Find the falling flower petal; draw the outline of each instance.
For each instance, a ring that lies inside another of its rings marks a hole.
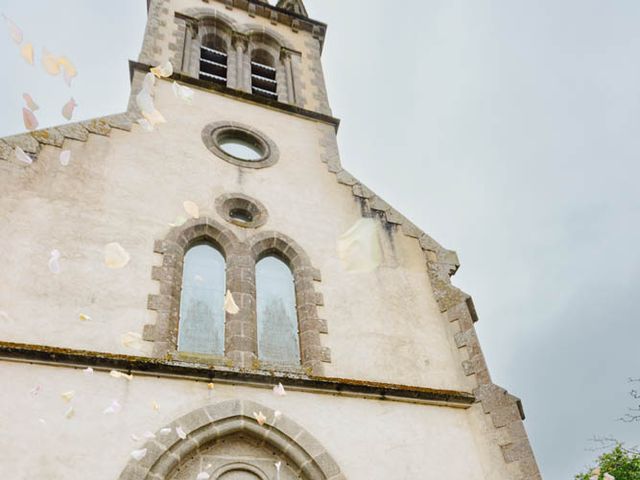
[[[155,75],[152,73],[147,73],[144,78],[143,80],[143,84],[142,89],[151,94],[155,85],[156,79]]]
[[[154,127],[146,118],[142,118],[137,120],[137,122],[145,131],[150,132],[154,131]]]
[[[27,108],[34,112],[38,110],[40,108],[39,107],[28,93],[23,93],[23,98],[27,106]]]
[[[131,434],[130,437],[132,440],[132,441],[137,442],[140,440],[140,436],[139,438],[136,434]]]
[[[148,431],[143,434],[143,436],[144,438],[149,439],[155,439],[156,437],[157,436],[153,433]]]
[[[376,220],[368,218],[361,218],[345,233],[340,237],[337,244],[338,254],[345,270],[349,272],[370,272],[374,270],[381,264],[382,258],[382,252],[378,236],[378,225]]]
[[[22,110],[23,114],[23,121],[26,129],[32,131],[30,130],[35,130],[38,126],[38,121],[33,112],[27,108],[23,108]]]
[[[154,411],[158,411],[160,410],[160,406],[155,400],[151,402],[153,403],[151,404]]]
[[[38,421],[40,423],[43,425],[46,425],[46,420],[42,418],[39,418]]]
[[[261,411],[259,412],[253,412],[253,415],[257,422],[260,426],[264,425],[267,419]]]
[[[194,95],[194,90],[188,87],[181,85],[176,82],[173,82],[173,91],[175,96],[189,104],[192,104]]]
[[[176,433],[179,437],[179,438],[183,439],[183,440],[187,438],[187,436],[181,426],[179,426],[175,428]]]
[[[71,98],[63,107],[62,112],[62,114],[66,120],[71,120],[73,115],[74,110],[77,105],[77,104],[73,98]]]
[[[17,44],[21,43],[23,39],[23,33],[21,29],[10,19],[3,14],[2,16],[6,23],[9,30],[9,33],[13,42]]]
[[[68,86],[71,86],[71,80],[77,75],[77,71],[75,67],[71,61],[67,57],[62,56],[57,59],[59,65],[63,70],[63,74],[65,81]]]
[[[60,164],[63,166],[68,166],[69,163],[71,159],[71,151],[69,150],[64,150],[60,152],[59,158]]]
[[[119,243],[115,242],[114,243],[110,243],[105,246],[105,265],[109,268],[115,269],[119,269],[124,267],[128,264],[130,260],[130,255]]]
[[[173,74],[173,67],[170,61],[164,63],[150,69],[151,73],[157,76],[158,78],[169,77]]]
[[[68,419],[72,418],[74,416],[75,412],[73,406],[69,407],[65,413],[65,417]]]
[[[278,410],[277,410],[275,411],[274,412],[274,421],[278,419],[282,416],[282,412]]]
[[[22,57],[28,64],[33,65],[34,63],[34,52],[33,45],[30,43],[25,43],[20,49],[20,54]]]
[[[37,396],[40,392],[42,388],[40,385],[38,385],[31,390],[30,389],[30,394],[33,396]]]
[[[235,302],[232,294],[228,289],[225,297],[224,306],[226,312],[230,314],[234,315],[238,313],[240,309],[239,308]]]
[[[145,352],[149,352],[150,349],[147,343],[144,342],[141,335],[138,333],[133,332],[129,332],[121,335],[121,341],[123,346],[140,351]]]
[[[62,399],[66,402],[70,402],[73,398],[75,395],[75,391],[69,391],[62,394],[61,395]]]
[[[52,273],[56,274],[60,273],[60,266],[59,262],[60,256],[61,255],[59,251],[55,249],[53,250],[52,250],[50,254],[50,258],[48,262],[49,269]]]
[[[163,428],[158,432],[162,435],[166,435],[170,433],[171,433],[171,428]]]
[[[202,471],[204,472],[201,472],[197,475],[196,480],[207,480],[210,478],[210,474],[206,472]]]
[[[85,369],[84,368],[83,373],[87,376],[92,376],[94,372],[93,368],[89,367]]]
[[[199,209],[198,205],[191,201],[188,200],[183,202],[183,206],[188,215],[195,219],[198,219],[200,215],[199,213]]]
[[[212,383],[208,383],[207,387],[209,390],[213,390],[214,388],[214,384]]]
[[[81,313],[80,315],[79,313],[79,319],[82,321],[90,321],[92,320],[91,317],[85,314]]]
[[[60,73],[60,66],[58,60],[58,58],[46,49],[43,48],[42,57],[41,63],[45,70],[49,75],[56,76]]]
[[[273,387],[273,393],[277,396],[285,396],[286,394],[285,388],[284,387],[281,382],[279,384]]]
[[[28,164],[32,164],[33,160],[30,156],[25,153],[23,149],[19,147],[15,147],[15,155],[18,160],[24,163]]]
[[[136,450],[132,451],[130,455],[131,455],[131,457],[137,461],[139,461],[145,457],[147,453],[147,449],[145,447],[144,449]]]
[[[110,371],[110,375],[114,378],[124,378],[130,381],[130,380],[134,379],[132,374],[126,374],[122,372],[116,370],[112,370]]]
[[[110,405],[110,406],[106,408],[103,412],[105,415],[118,413],[121,409],[121,405],[117,400],[113,400]]]
[[[160,123],[166,123],[165,119],[162,115],[156,108],[152,97],[150,93],[146,89],[142,89],[136,96],[136,103],[142,114],[147,121],[153,126]]]

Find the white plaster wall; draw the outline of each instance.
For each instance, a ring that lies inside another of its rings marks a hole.
[[[484,453],[468,419],[475,411],[413,404],[290,391],[286,397],[275,397],[269,390],[217,384],[213,391],[207,389],[206,383],[135,376],[132,381],[111,378],[106,372],[96,372],[90,378],[77,369],[0,362],[2,380],[11,379],[11,388],[0,395],[0,467],[5,478],[45,478],[49,480],[115,480],[129,460],[131,451],[142,447],[142,442],[132,441],[131,434],[141,435],[147,431],[156,432],[181,416],[203,406],[231,399],[246,399],[280,411],[305,429],[329,451],[349,480],[429,479],[468,480],[506,480],[510,477],[500,464]],[[115,399],[122,404],[122,411],[113,415],[103,415],[103,411]],[[76,393],[71,403],[65,403],[60,394],[72,390]],[[74,407],[76,414],[68,420],[64,415],[70,404]],[[37,385],[41,392],[35,396],[29,393]],[[158,412],[151,407],[154,401],[160,406]]]
[[[159,81],[155,101],[169,122],[150,134],[135,126],[133,132],[113,131],[110,138],[92,136],[87,143],[66,141],[65,146],[73,151],[71,165],[63,168],[58,161],[59,149],[47,146],[33,165],[21,165],[15,161],[0,163],[0,259],[4,268],[0,269],[0,308],[15,321],[0,320],[0,339],[10,341],[133,354],[121,345],[120,336],[128,331],[141,332],[145,323],[155,323],[155,313],[146,309],[148,294],[158,293],[158,283],[151,279],[151,266],[160,264],[162,258],[153,252],[153,242],[167,235],[176,216],[183,215],[182,201],[191,200],[199,204],[202,215],[224,222],[214,210],[215,198],[225,193],[240,192],[260,200],[269,211],[269,222],[259,230],[277,230],[291,237],[303,247],[324,278],[317,289],[324,294],[325,305],[318,314],[329,322],[329,335],[322,335],[322,343],[332,349],[333,362],[326,365],[327,375],[440,388],[471,390],[472,386],[461,370],[459,354],[432,294],[418,242],[399,233],[392,234],[393,263],[370,274],[350,274],[344,271],[336,253],[336,241],[360,216],[360,207],[347,186],[339,184],[321,160],[319,139],[327,127],[311,121],[207,92],[198,92],[194,105],[187,105],[174,98],[169,81]],[[253,126],[271,137],[281,149],[280,161],[273,167],[258,170],[238,168],[214,156],[201,142],[201,130],[208,122],[232,120]],[[118,241],[131,255],[131,263],[120,271],[103,267],[103,245]],[[51,274],[46,263],[53,248],[61,251],[61,274]],[[227,224],[241,239],[255,232]],[[90,315],[93,321],[80,322],[79,313]]]

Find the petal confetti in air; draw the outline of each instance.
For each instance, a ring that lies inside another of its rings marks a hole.
[[[144,78],[143,80],[143,84],[142,89],[146,91],[150,94],[153,92],[153,89],[155,85],[156,79],[155,75],[152,73],[147,73]]]
[[[382,252],[378,236],[378,224],[375,219],[367,218],[361,218],[346,232],[340,237],[337,243],[338,255],[342,263],[344,269],[353,273],[359,273],[370,272],[376,269],[382,263]]]
[[[123,346],[140,351],[144,352],[148,352],[149,350],[148,344],[143,341],[142,337],[139,333],[133,332],[128,332],[121,335],[121,341]]]
[[[59,251],[55,249],[51,251],[50,256],[48,263],[49,269],[52,273],[56,274],[60,273],[60,267],[59,260],[61,255]]]
[[[23,98],[27,106],[27,108],[34,112],[38,110],[40,108],[39,107],[28,93],[23,93]]]
[[[70,120],[72,119],[73,113],[76,106],[77,108],[77,104],[73,98],[72,98],[63,106],[62,110],[62,114],[65,119]]]
[[[2,14],[2,18],[3,17],[7,25],[11,38],[14,43],[19,44],[23,41],[23,33],[21,29],[10,19],[6,15]]]
[[[166,61],[166,62],[150,69],[150,72],[157,76],[159,78],[163,78],[170,77],[173,73],[173,67],[170,61]]]
[[[194,90],[188,87],[181,85],[174,81],[172,86],[173,90],[175,96],[180,99],[189,104],[193,104]]]
[[[108,268],[115,269],[120,269],[124,267],[128,264],[130,260],[130,256],[128,252],[117,242],[106,244],[105,249],[105,264]]]
[[[154,411],[158,411],[160,410],[160,406],[157,401],[153,400],[151,404],[152,408]]]
[[[210,478],[210,474],[206,472],[202,471],[204,472],[201,472],[197,475],[196,480],[207,480]]]
[[[139,437],[135,434],[131,434],[130,437],[132,441],[136,442],[140,441],[140,437]]]
[[[150,440],[151,439],[155,439],[156,437],[157,436],[153,433],[149,431],[148,431],[143,434],[143,437]]]
[[[183,205],[184,209],[189,216],[195,219],[198,219],[200,215],[199,210],[199,208],[197,204],[191,201],[188,200],[183,202]]]
[[[175,428],[176,434],[177,434],[179,438],[183,439],[183,440],[187,438],[187,436],[181,426],[179,426]]]
[[[27,108],[23,108],[22,110],[23,114],[23,121],[26,129],[30,131],[35,130],[38,126],[38,121],[33,112]]]
[[[116,370],[112,370],[111,369],[110,374],[111,377],[121,379],[119,378],[124,378],[130,381],[134,378],[132,374],[126,374],[122,372]]]
[[[208,382],[207,387],[209,390],[213,390],[214,389],[214,385],[213,383],[209,383]]]
[[[264,425],[267,419],[265,415],[260,411],[258,412],[253,412],[253,415],[257,422],[260,426]]]
[[[169,226],[174,227],[178,227],[183,225],[187,220],[187,218],[182,216],[178,216],[174,222],[175,223],[169,224]]]
[[[136,450],[132,451],[130,455],[131,455],[131,457],[137,461],[141,460],[145,457],[147,453],[147,449],[145,447],[144,449]]]
[[[151,95],[147,90],[143,88],[136,96],[136,103],[142,114],[149,124],[153,126],[160,123],[166,123],[166,119],[162,115],[155,107],[153,99]]]
[[[119,400],[113,400],[109,406],[102,413],[106,415],[118,413],[121,409],[121,404],[117,401]]]
[[[91,376],[95,373],[94,372],[93,368],[89,367],[85,369],[84,368],[83,372],[85,376]]]
[[[43,48],[41,62],[43,67],[48,74],[53,76],[57,76],[60,72],[60,66],[57,57],[50,52],[45,48]]]
[[[70,162],[71,158],[71,151],[69,150],[63,150],[62,152],[61,150],[59,157],[59,161],[62,166],[68,166]]]
[[[22,162],[28,164],[32,164],[33,160],[30,156],[25,153],[23,149],[19,147],[15,147],[15,153],[16,159],[17,159]]]
[[[224,307],[226,312],[233,315],[237,314],[240,310],[236,303],[230,290],[227,290],[227,292],[225,296]]]
[[[21,56],[28,64],[33,65],[34,63],[34,52],[33,45],[30,43],[25,43],[20,49],[20,54]]]
[[[159,433],[162,435],[166,435],[170,433],[171,433],[171,428],[167,428],[169,427],[160,429]]]
[[[72,400],[75,395],[75,391],[67,391],[69,392],[62,393],[61,396],[64,401],[68,403],[69,402]]]
[[[77,71],[75,67],[71,61],[67,57],[62,56],[57,59],[58,64],[62,69],[65,82],[68,86],[71,86],[71,82],[74,77],[77,76]]]
[[[82,321],[91,321],[92,319],[91,317],[85,314],[81,313],[79,315],[79,319]]]
[[[72,406],[68,408],[64,415],[67,419],[68,419],[72,418],[75,414],[75,411],[73,407]]]
[[[281,382],[279,384],[273,387],[273,393],[277,396],[285,396],[286,394],[285,388],[284,387]]]

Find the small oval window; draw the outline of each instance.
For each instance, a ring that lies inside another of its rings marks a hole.
[[[219,148],[229,155],[241,160],[250,161],[258,161],[264,158],[267,152],[263,144],[256,138],[246,132],[238,130],[226,131],[219,135],[217,141]]]
[[[254,218],[252,213],[246,209],[242,208],[235,208],[229,211],[229,216],[233,219],[243,223],[252,223]]]

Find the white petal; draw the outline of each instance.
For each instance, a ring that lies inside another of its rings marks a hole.
[[[152,401],[152,407],[154,411],[159,411],[160,409],[160,405],[159,405],[156,400]]]
[[[131,455],[131,457],[137,461],[139,461],[145,457],[147,453],[147,449],[145,447],[144,449],[136,450],[132,451],[130,455]]]
[[[93,368],[89,367],[85,369],[84,368],[83,373],[87,376],[92,376],[94,372]]]
[[[119,243],[116,242],[105,245],[105,265],[109,268],[115,269],[119,269],[124,267],[128,264],[130,260],[130,255]]]
[[[36,112],[39,108],[39,107],[28,93],[23,93],[23,99],[24,99],[27,106],[30,110]]]
[[[134,379],[132,374],[126,374],[122,372],[116,370],[112,370],[110,371],[110,375],[111,377],[121,379],[119,378],[124,378],[130,381],[130,380]]]
[[[169,224],[169,226],[174,227],[178,227],[183,225],[187,220],[187,218],[182,216],[178,216],[174,222],[175,223]]]
[[[92,320],[90,316],[86,315],[87,314],[80,313],[79,315],[79,319],[82,321],[90,321]]]
[[[70,402],[73,398],[75,395],[75,391],[69,391],[62,394],[61,395],[61,396],[65,402]]]
[[[285,396],[286,394],[285,388],[284,387],[281,382],[279,384],[273,387],[273,393],[277,396]]]
[[[33,396],[37,396],[40,392],[42,388],[40,385],[35,386],[30,392],[31,395]]]
[[[63,107],[62,112],[62,114],[66,120],[71,120],[73,115],[74,110],[77,105],[77,104],[73,98],[71,98]]]
[[[153,433],[148,431],[143,434],[143,436],[144,438],[149,439],[155,439],[156,437],[157,436]]]
[[[210,478],[210,474],[209,474],[206,472],[201,472],[197,475],[196,480],[207,480]]]
[[[75,414],[74,408],[72,407],[73,406],[69,407],[65,413],[65,417],[68,419],[72,418]]]
[[[173,73],[173,67],[170,61],[164,63],[150,69],[151,72],[159,78],[166,77],[170,77]]]
[[[187,438],[187,436],[181,426],[177,426],[175,430],[176,430],[176,434],[180,437],[179,438],[183,439],[183,440]]]
[[[140,437],[139,437],[135,434],[131,434],[130,437],[132,440],[132,441],[136,442],[140,441]]]
[[[23,108],[22,110],[23,114],[23,121],[26,129],[30,131],[35,130],[38,126],[38,121],[33,112],[27,108]]]
[[[51,273],[56,274],[60,273],[60,269],[59,258],[57,257],[53,257],[53,256],[49,259],[48,264],[48,266]]]
[[[109,406],[103,412],[105,415],[118,413],[122,409],[121,405],[117,400],[113,400]]]
[[[153,91],[156,80],[156,78],[154,74],[149,72],[145,75],[142,88],[148,93],[151,94]]]
[[[195,219],[198,219],[200,215],[198,205],[191,201],[188,200],[183,202],[183,206],[187,214],[191,217]]]
[[[224,306],[227,313],[234,315],[238,313],[240,309],[239,308],[235,302],[235,301],[232,294],[228,289],[225,298]]]
[[[338,255],[342,263],[344,269],[349,272],[359,273],[364,272],[370,272],[376,269],[382,263],[382,252],[378,235],[378,224],[377,220],[368,218],[361,218],[344,234],[340,237],[337,243]]]
[[[27,164],[31,164],[33,163],[33,159],[28,155],[24,152],[24,150],[19,147],[15,147],[15,155],[18,160],[22,162]]]
[[[21,43],[23,39],[23,33],[21,29],[11,20],[3,14],[2,15],[7,25],[12,41],[17,44]]]
[[[163,428],[158,432],[162,435],[166,435],[170,433],[171,433],[171,428]]]
[[[20,49],[20,54],[22,57],[28,64],[33,65],[34,63],[34,52],[33,45],[30,43],[25,43]]]
[[[253,412],[253,415],[259,425],[263,426],[267,419],[261,411],[259,412]]]
[[[146,118],[142,118],[137,120],[137,122],[145,131],[150,132],[154,131],[154,127]]]
[[[173,86],[173,91],[175,96],[180,99],[190,104],[193,102],[194,92],[191,88],[181,85],[174,81]]]
[[[60,152],[59,160],[61,165],[64,166],[68,166],[69,163],[71,159],[71,151],[69,150],[64,150]]]

